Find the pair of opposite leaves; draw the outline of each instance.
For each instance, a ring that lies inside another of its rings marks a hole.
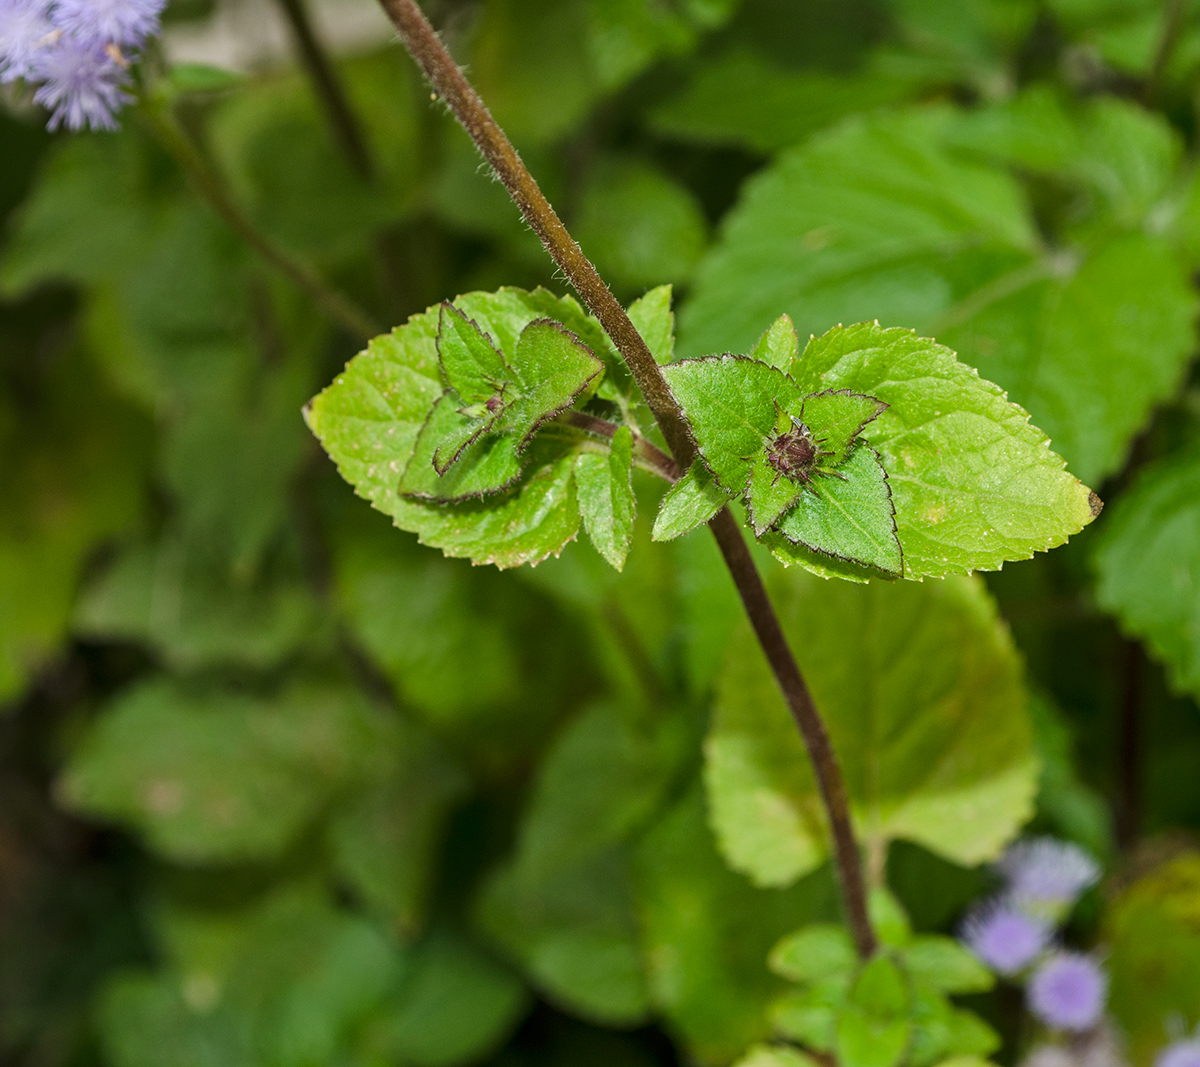
[[[794,329],[785,316],[765,333],[752,357],[721,355],[674,363],[662,368],[690,426],[705,468],[694,466],[678,488],[686,492],[718,490],[714,499],[737,496],[745,500],[756,537],[774,529],[794,544],[896,577],[904,570],[887,476],[878,453],[858,438],[862,430],[888,406],[876,398],[842,389],[807,395],[775,363],[799,349]],[[521,333],[510,363],[474,321],[449,304],[442,305],[436,346],[445,390],[429,412],[399,484],[401,495],[438,502],[451,502],[498,493],[512,486],[521,476],[522,456],[538,428],[589,394],[603,370],[603,363],[566,328],[550,319],[535,319]]]

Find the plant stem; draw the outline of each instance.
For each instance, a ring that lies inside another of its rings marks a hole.
[[[606,331],[625,360],[657,422],[679,468],[686,469],[695,458],[695,447],[682,413],[648,347],[621,306],[556,214],[516,151],[445,48],[414,0],[380,0],[410,54],[483,154],[551,256]],[[847,919],[862,958],[872,955],[876,944],[869,920],[859,852],[854,841],[844,780],[827,732],[798,667],[737,522],[726,508],[709,523],[760,643],[808,749],[831,826],[835,858]]]
[[[363,131],[330,62],[318,40],[303,0],[277,0],[292,30],[300,58],[324,109],[334,136],[351,166],[360,177],[369,182],[374,179],[374,167]]]
[[[680,479],[682,473],[674,460],[651,442],[639,434],[634,433],[634,453],[652,467],[657,474],[672,484]],[[604,438],[611,440],[619,427],[614,423],[579,411],[571,410],[564,414],[562,421],[566,424]]]
[[[384,331],[370,315],[343,294],[331,287],[309,266],[282,249],[263,233],[232,199],[223,182],[194,143],[160,102],[143,95],[141,113],[162,146],[186,174],[200,195],[231,229],[269,264],[307,293],[330,318],[359,340],[367,341]]]
[[[1183,26],[1187,0],[1167,0],[1163,15],[1163,26],[1149,72],[1144,86],[1143,101],[1151,105],[1157,97],[1166,68],[1179,38]]]

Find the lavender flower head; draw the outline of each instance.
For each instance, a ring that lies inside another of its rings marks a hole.
[[[1154,1067],[1200,1067],[1200,1038],[1193,1038],[1174,1042],[1167,1046],[1156,1058]]]
[[[1100,868],[1090,856],[1076,845],[1051,838],[1034,838],[1021,841],[1011,846],[998,863],[998,867],[1008,880],[1008,895],[1017,906],[1031,914],[1055,921],[1061,920],[1083,892],[1099,880]]]
[[[0,0],[0,83],[21,79],[36,89],[33,99],[51,111],[48,126],[52,131],[63,126],[72,129],[115,129],[117,112],[132,98],[123,89],[129,83],[127,52],[141,47],[157,31],[165,0]]]
[[[55,28],[49,18],[50,0],[0,0],[0,83],[7,83],[28,76],[34,56],[45,47]]]
[[[113,44],[121,48],[137,48],[157,32],[160,17],[166,0],[57,0],[51,17],[55,26],[81,42],[104,45]]]
[[[35,101],[52,111],[47,127],[53,131],[64,125],[71,130],[80,130],[86,125],[94,129],[116,129],[115,114],[130,98],[122,87],[126,79],[126,69],[103,47],[63,37],[54,47],[40,51],[33,62],[30,79],[42,82],[34,96]]]
[[[1049,942],[1051,931],[1049,924],[1039,918],[1025,914],[1003,901],[996,901],[972,913],[963,924],[960,938],[982,962],[1001,975],[1010,976],[1028,967],[1043,951]]]
[[[1054,1029],[1072,1031],[1085,1031],[1096,1025],[1102,1017],[1107,997],[1107,977],[1099,965],[1091,958],[1080,954],[1063,952],[1050,957],[1033,975],[1027,990],[1029,1007],[1040,1020]]]

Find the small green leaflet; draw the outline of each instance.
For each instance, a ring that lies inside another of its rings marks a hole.
[[[744,357],[726,355],[679,362],[663,368],[669,384],[687,417],[700,452],[715,482],[730,495],[744,495],[756,537],[775,529],[789,541],[817,553],[890,577],[901,577],[904,567],[885,470],[875,450],[858,444],[858,434],[888,406],[872,396],[843,389],[805,391],[778,365]],[[697,495],[694,483],[668,498],[670,517],[661,523],[663,532],[687,527],[687,519],[703,512],[717,494]],[[776,361],[795,356],[798,347],[790,320],[782,319],[765,334],[756,351]]]
[[[578,455],[575,473],[580,511],[585,528],[596,549],[618,571],[622,570],[632,541],[635,504],[631,480],[633,439],[632,432],[627,426],[621,426],[615,434],[608,453],[584,451]]]
[[[604,365],[572,334],[554,320],[537,319],[524,326],[509,364],[481,328],[452,305],[442,304],[437,341],[439,364],[447,389],[434,406],[420,432],[411,457],[400,480],[400,494],[418,499],[452,501],[498,493],[516,482],[521,472],[521,457],[537,428],[572,404],[602,371]]]
[[[711,474],[701,461],[696,461],[688,471],[668,492],[663,500],[653,528],[653,541],[668,541],[680,536],[712,519],[731,498],[731,494],[716,483]]]

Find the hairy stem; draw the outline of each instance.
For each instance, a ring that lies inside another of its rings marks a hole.
[[[374,168],[364,133],[328,58],[319,42],[303,0],[277,0],[291,28],[299,56],[323,108],[335,139],[354,171],[367,182],[373,180]]]
[[[634,438],[634,454],[652,468],[654,472],[672,484],[680,479],[682,472],[673,459],[644,437],[635,433]],[[611,440],[619,427],[614,423],[583,412],[572,410],[565,413],[561,418],[564,423],[592,434]]]
[[[307,293],[330,318],[359,340],[366,341],[384,331],[371,316],[346,296],[330,286],[308,265],[285,251],[262,233],[231,197],[223,182],[194,143],[160,102],[143,95],[140,111],[158,141],[184,172],[200,195],[230,228],[271,266]]]
[[[551,256],[615,344],[632,373],[661,430],[678,467],[686,469],[695,457],[695,448],[682,413],[650,351],[626,313],[558,217],[509,140],[488,111],[413,0],[379,0],[398,30],[403,43],[487,160]],[[832,744],[790,648],[737,522],[726,508],[709,523],[760,643],[808,749],[830,823],[836,862],[847,918],[861,956],[867,958],[875,949],[875,939],[869,922],[860,856],[853,836],[845,784]],[[601,433],[592,425],[581,428]]]

